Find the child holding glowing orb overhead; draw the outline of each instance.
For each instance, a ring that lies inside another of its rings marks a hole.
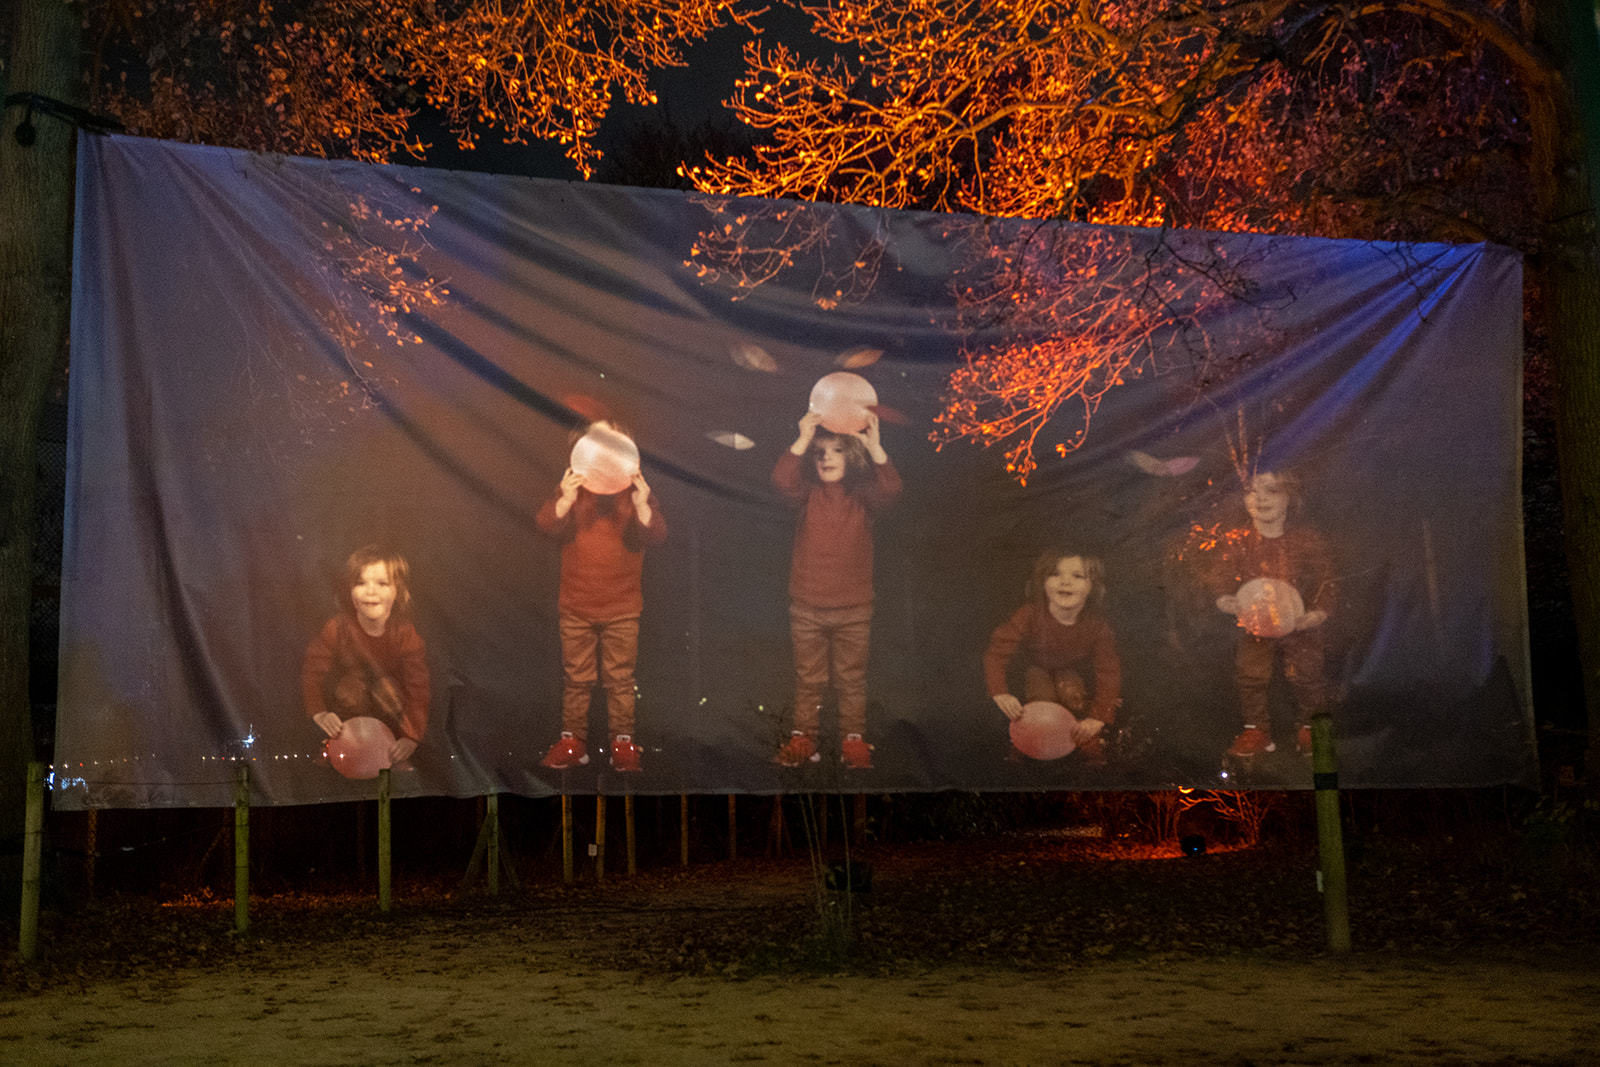
[[[303,703],[307,716],[328,736],[327,753],[335,768],[350,777],[375,778],[377,770],[407,761],[424,738],[429,717],[430,679],[424,643],[411,621],[410,571],[406,559],[394,552],[370,545],[354,551],[345,564],[341,611],[324,625],[304,653],[301,681]]]
[[[1296,702],[1296,747],[1301,754],[1309,753],[1311,745],[1310,719],[1326,707],[1325,646],[1323,626],[1334,608],[1333,568],[1329,548],[1318,531],[1288,520],[1298,500],[1299,481],[1290,472],[1260,470],[1249,478],[1242,498],[1253,527],[1224,551],[1212,583],[1217,609],[1235,617],[1239,629],[1234,662],[1242,725],[1227,754],[1243,758],[1273,751],[1268,689],[1278,663]]]
[[[1101,560],[1073,550],[1047,551],[1035,561],[1027,586],[1027,602],[992,633],[983,661],[988,689],[995,704],[1012,724],[1013,745],[1032,758],[1052,758],[1076,750],[1089,765],[1106,763],[1104,728],[1114,723],[1121,700],[1121,667],[1113,630],[1099,610],[1106,594]],[[1028,730],[1031,717],[1055,712],[1054,704],[1069,712],[1043,730]],[[1023,700],[1015,696],[1008,674],[1019,656],[1023,662]],[[1064,734],[1056,745],[1048,734],[1052,728]]]
[[[561,542],[560,583],[558,606],[563,676],[561,735],[540,761],[545,768],[562,769],[588,764],[588,715],[592,691],[598,680],[605,694],[613,770],[630,773],[642,771],[640,747],[635,743],[635,679],[645,548],[663,542],[668,532],[658,503],[640,470],[638,448],[625,430],[609,419],[591,423],[573,442],[571,461],[555,493],[537,513],[537,528]]]
[[[851,771],[872,769],[872,747],[866,740],[867,672],[873,603],[873,524],[876,515],[899,496],[903,484],[881,443],[879,416],[867,406],[845,411],[820,410],[814,395],[812,408],[798,421],[798,437],[777,462],[772,474],[773,485],[799,509],[789,581],[791,630],[795,672],[795,710],[791,735],[774,758],[776,763],[790,768],[821,760],[817,745],[821,704],[830,680],[837,700],[842,764]]]

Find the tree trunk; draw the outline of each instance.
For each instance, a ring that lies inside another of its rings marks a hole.
[[[1549,21],[1541,28],[1562,75],[1565,91],[1557,106],[1552,195],[1544,210],[1546,229],[1541,266],[1556,387],[1557,446],[1566,544],[1588,730],[1585,770],[1589,786],[1600,789],[1600,250],[1595,215],[1595,168],[1600,161],[1600,144],[1585,142],[1584,127],[1592,124],[1593,101],[1585,101],[1597,84],[1594,66],[1600,59],[1591,0],[1568,0],[1543,9]]]
[[[1591,785],[1600,785],[1600,646],[1600,262],[1591,233],[1587,248],[1571,245],[1552,254],[1562,262],[1550,263],[1544,271],[1551,349],[1555,370],[1557,443],[1566,546],[1585,706],[1588,717],[1588,747],[1585,759],[1586,775]]]
[[[74,132],[69,124],[35,113],[36,143],[24,147],[13,133],[25,117],[22,108],[7,108],[0,130],[0,840],[13,841],[22,831],[25,764],[35,757],[28,684],[30,603],[32,598],[37,429],[48,381],[66,349],[69,311]],[[61,0],[21,0],[12,7],[7,92],[28,92],[72,102],[78,91],[79,29],[77,9]],[[0,848],[0,896],[14,894],[16,850]]]

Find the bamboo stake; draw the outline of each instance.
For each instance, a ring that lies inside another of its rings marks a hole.
[[[634,804],[634,795],[630,793],[625,795],[625,822],[627,873],[630,877],[637,873],[636,847],[636,834]]]
[[[243,935],[249,930],[249,825],[251,784],[248,763],[241,762],[238,767],[235,801],[234,824],[235,879],[234,900],[235,935]]]
[[[499,876],[501,863],[500,846],[500,831],[498,817],[498,793],[490,792],[487,797],[486,804],[485,824],[488,832],[486,846],[489,893],[498,897],[499,889]]]
[[[689,834],[689,799],[687,794],[680,794],[680,866],[687,867],[690,859]]]
[[[561,822],[563,869],[563,881],[570,885],[574,880],[573,829],[570,795],[561,794]]]
[[[23,857],[23,872],[19,934],[19,954],[24,962],[33,962],[38,956],[38,930],[44,801],[43,787],[45,768],[41,762],[31,761],[27,765]]]
[[[773,794],[773,805],[769,822],[766,849],[767,858],[779,858],[787,854],[787,830],[783,806],[784,802],[784,794]]]
[[[98,834],[99,808],[90,808],[87,812],[85,859],[85,883],[88,894],[92,899],[95,895],[98,846]]]
[[[730,793],[727,798],[728,816],[728,859],[734,862],[737,858],[737,831],[736,794]]]
[[[1336,756],[1331,716],[1321,712],[1312,718],[1313,766],[1320,863],[1318,877],[1323,897],[1329,950],[1338,953],[1351,951],[1351,938],[1347,902],[1345,860],[1340,819]]]
[[[487,814],[481,820],[467,868],[460,884],[460,891],[465,892],[470,887],[484,860],[488,850],[488,837],[490,828],[488,823]]]
[[[389,767],[379,770],[378,821],[378,857],[379,907],[381,912],[390,912],[392,899],[391,870],[391,828],[391,779]]]
[[[355,813],[356,833],[356,848],[358,863],[358,876],[363,882],[370,872],[371,861],[367,849],[369,845],[369,832],[366,817],[367,808],[366,803],[362,801],[351,806]]]
[[[605,873],[606,810],[606,798],[604,794],[596,793],[596,824],[594,846],[595,874],[597,883],[604,881]]]
[[[865,794],[857,793],[854,797],[853,812],[852,837],[854,845],[861,846],[865,841],[867,821],[867,807]]]

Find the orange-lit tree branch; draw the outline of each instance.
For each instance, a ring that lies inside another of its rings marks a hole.
[[[86,5],[86,25],[93,52],[89,74],[95,106],[147,135],[259,150],[380,161],[423,152],[409,123],[424,103],[440,112],[463,146],[473,146],[490,129],[507,141],[550,140],[560,143],[584,174],[599,156],[592,140],[615,95],[647,103],[651,70],[683,63],[682,47],[722,25],[747,22],[751,14],[740,4],[709,0],[302,0],[95,0]]]
[[[545,138],[559,143],[584,173],[599,156],[592,139],[617,92],[638,103],[648,99],[648,76],[657,67],[682,63],[681,47],[721,25],[749,20],[743,6],[709,0],[296,0],[92,0],[86,6],[88,73],[96,109],[116,115],[134,132],[210,144],[379,162],[424,152],[411,121],[424,104],[441,114],[463,146],[474,146],[487,128],[511,142]],[[417,339],[405,319],[415,309],[439,305],[449,291],[424,265],[429,210],[388,194],[352,193],[337,222],[327,222],[313,301],[347,364],[336,372],[331,400],[354,402],[376,368],[381,347]],[[330,383],[305,383],[322,400]]]
[[[1041,435],[1054,426],[1050,450],[1062,456],[1082,445],[1100,403],[1112,390],[1141,375],[1184,367],[1203,377],[1217,372],[1216,339],[1199,325],[1215,307],[1245,300],[1270,313],[1250,279],[1252,260],[1229,264],[1205,236],[1055,224],[982,223],[972,227],[980,234],[985,254],[958,277],[958,294],[967,325],[1009,332],[1011,339],[969,352],[964,365],[951,373],[932,436],[936,442],[971,441],[986,446],[1004,444],[1007,470],[1024,483],[1036,466]],[[1064,425],[1054,421],[1064,412],[1071,416]]]
[[[703,191],[1011,215],[1083,218],[1084,190],[1099,178],[1130,187],[1193,112],[1227,89],[1240,68],[1240,45],[1220,41],[1227,30],[1271,21],[1285,3],[1232,5],[1237,15],[1175,18],[1159,3],[1088,4],[1030,1],[957,5],[915,0],[850,1],[813,9],[818,33],[859,57],[859,64],[802,62],[785,46],[747,47],[747,73],[731,105],[742,121],[771,135],[752,161],[720,160],[694,166],[690,173]],[[1032,156],[1031,172],[1051,175],[1025,201],[995,177],[994,164],[1021,150]],[[1125,211],[1112,221],[1132,221]]]
[[[1541,69],[1514,29],[1507,5],[1463,0],[1382,0],[1359,7],[1269,0],[1180,7],[1151,0],[945,4],[929,0],[835,0],[811,9],[817,32],[852,60],[805,62],[783,46],[747,48],[747,73],[730,105],[743,122],[767,135],[752,157],[703,161],[685,167],[697,188],[718,198],[751,195],[1089,222],[1409,239],[1517,237],[1531,224],[1516,189],[1529,164],[1529,140],[1518,120]],[[1009,262],[973,241],[975,272],[992,271],[989,282],[959,281],[957,299],[1016,323],[1016,341],[970,354],[967,366],[953,377],[937,437],[1007,444],[1008,466],[1025,477],[1042,427],[1061,411],[1083,412],[1057,447],[1074,448],[1100,400],[1163,344],[1182,337],[1178,356],[1216,357],[1185,300],[1146,289],[1112,312],[1113,299],[1068,309],[1052,294],[1093,282],[1081,260]],[[730,206],[695,253],[705,277],[747,288],[786,270],[813,269],[825,246],[827,281],[816,288],[823,304],[866,292],[872,280],[845,277],[857,261],[875,271],[878,258],[808,236],[807,256],[788,256],[760,209],[728,199]],[[1183,263],[1152,275],[1178,285]]]
[[[483,127],[493,128],[510,142],[545,139],[560,142],[585,176],[599,155],[592,141],[616,91],[635,104],[654,103],[647,81],[656,68],[683,65],[682,46],[729,22],[748,23],[749,8],[722,0],[539,0],[515,3],[479,1],[462,4],[454,17],[437,22],[420,11],[402,20],[408,34],[406,75],[426,85],[426,101],[443,112],[465,147],[475,144]]]

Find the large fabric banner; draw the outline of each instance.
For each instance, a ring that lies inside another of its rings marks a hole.
[[[1344,786],[1471,786],[1534,779],[1520,517],[1521,262],[1498,246],[1419,246],[1094,227],[766,201],[267,156],[118,137],[85,137],[80,158],[70,390],[70,443],[55,801],[62,806],[226,805],[242,759],[268,804],[370,797],[385,766],[396,794],[1310,787],[1310,720],[1331,715]]]

